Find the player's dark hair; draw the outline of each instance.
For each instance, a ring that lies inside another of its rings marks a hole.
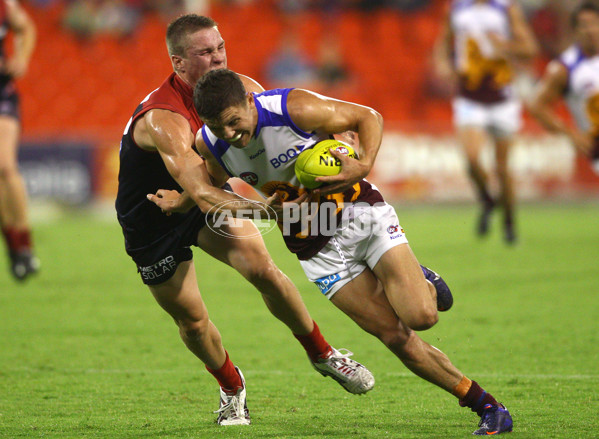
[[[212,18],[195,14],[187,14],[181,16],[170,23],[167,28],[166,39],[167,48],[169,55],[185,56],[186,40],[187,35],[203,29],[212,28],[218,25]]]
[[[207,73],[199,80],[194,89],[194,105],[199,116],[203,119],[217,119],[226,108],[239,105],[245,101],[246,97],[246,90],[239,76],[233,71],[226,69],[217,69]]]
[[[590,1],[584,1],[578,5],[572,12],[570,18],[570,25],[574,30],[578,25],[579,16],[581,13],[586,11],[593,12],[599,16],[599,6],[596,2]]]

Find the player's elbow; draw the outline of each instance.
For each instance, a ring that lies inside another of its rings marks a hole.
[[[384,122],[382,115],[377,111],[373,109],[369,110],[376,120],[376,121],[381,128],[382,129]]]
[[[543,109],[542,111],[543,106],[538,97],[533,97],[524,101],[524,105],[526,109],[534,118],[539,119],[540,115],[543,111]]]

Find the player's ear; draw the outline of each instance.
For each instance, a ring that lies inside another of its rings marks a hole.
[[[173,68],[176,72],[180,72],[182,71],[183,59],[181,56],[175,55],[171,55],[171,60],[173,67]]]
[[[251,108],[255,105],[254,102],[254,98],[253,93],[249,92],[247,92],[246,95],[247,102],[250,108]]]

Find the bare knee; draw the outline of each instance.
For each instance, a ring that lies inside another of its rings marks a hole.
[[[209,319],[207,315],[205,318],[195,319],[191,320],[175,319],[175,321],[179,328],[181,335],[184,339],[191,340],[200,339],[204,337],[208,334],[209,328]]]
[[[404,319],[406,324],[413,330],[420,331],[429,329],[433,326],[438,322],[438,314],[437,310],[432,307],[428,307],[420,310],[418,312],[411,315]]]
[[[246,279],[262,291],[261,286],[269,285],[279,283],[282,273],[274,263],[269,255],[261,255],[249,260],[247,260],[244,268],[245,272],[243,274]]]

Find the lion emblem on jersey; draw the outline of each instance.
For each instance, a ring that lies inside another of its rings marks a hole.
[[[498,90],[508,85],[512,80],[513,76],[512,70],[508,63],[505,59],[493,59],[485,58],[477,42],[474,38],[469,38],[466,43],[466,67],[463,74],[466,80],[466,88],[473,91],[479,89],[485,79],[489,77],[493,79],[493,84]]]

